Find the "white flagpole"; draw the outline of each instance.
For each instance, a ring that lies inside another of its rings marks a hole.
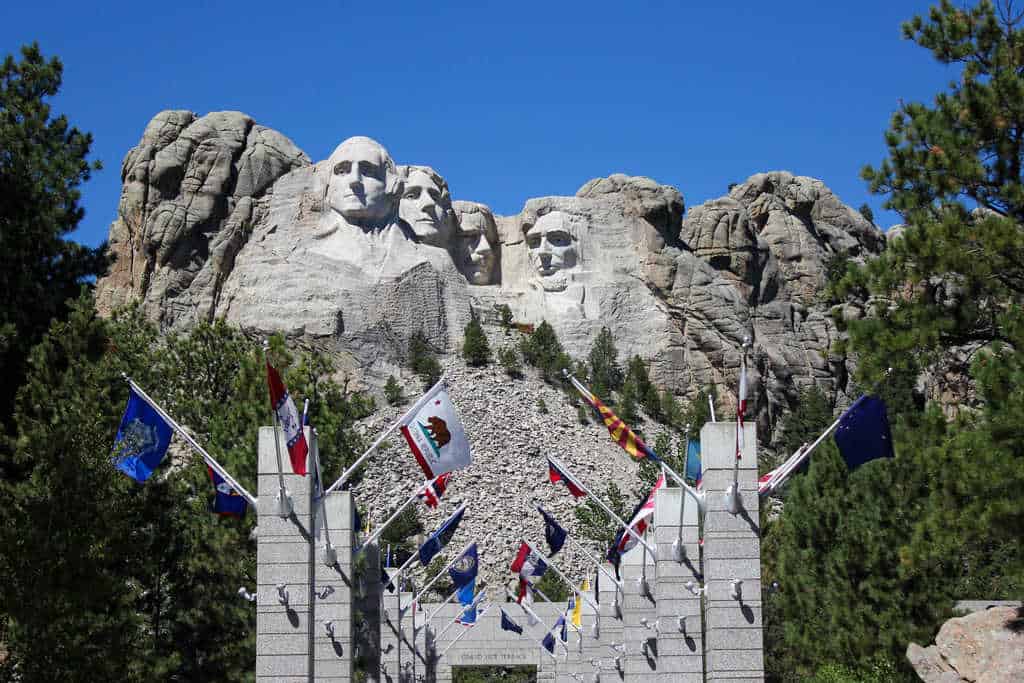
[[[621,581],[617,580],[612,573],[607,570],[599,560],[595,559],[583,545],[574,539],[572,535],[567,532],[566,535],[576,548],[580,550],[592,563],[594,563],[598,570],[605,574],[613,583],[617,588],[621,588]]]
[[[424,626],[427,624],[458,594],[459,590],[458,588],[447,596],[447,597],[443,602],[439,604],[437,608],[430,613],[424,620]]]
[[[358,459],[327,489],[326,493],[332,492],[345,483],[351,476],[393,431],[405,423],[409,416],[419,411],[432,397],[435,392],[446,380],[443,374],[439,381],[430,389],[407,411],[394,423],[384,431]]]
[[[474,597],[470,605],[469,606],[465,606],[443,627],[441,631],[434,636],[435,640],[441,637],[453,624],[457,623],[458,619],[468,610],[476,607],[480,600],[486,596],[486,589],[481,589]],[[466,626],[472,627],[475,623],[473,624],[463,624]]]
[[[551,459],[562,472],[572,479],[573,483],[586,493],[613,519],[626,529],[627,533],[636,539],[656,561],[654,551],[646,541],[633,530],[630,526],[611,510],[600,498],[595,495],[573,475],[563,463],[553,456],[546,456]]]
[[[456,643],[470,631],[470,629],[476,626],[475,622],[474,624],[469,624],[457,637],[453,639],[451,643],[438,655],[438,659],[442,658]],[[490,605],[483,607],[477,616],[478,619],[484,616],[490,609]]]
[[[204,449],[160,406],[137,384],[122,372],[122,377],[126,380],[132,390],[158,413],[189,446],[202,457],[205,462],[216,472],[255,509],[258,500],[243,487]]]
[[[411,504],[417,499],[420,490],[418,487],[412,495],[395,510],[387,520],[377,527],[370,537],[363,542],[355,552],[357,554],[380,537],[387,526],[391,523]]]
[[[559,570],[555,564],[550,561],[550,558],[544,560],[547,566],[551,569],[569,586],[570,590],[575,590],[574,584]],[[535,553],[539,556],[543,558],[543,556],[530,541],[526,541],[527,546]],[[599,606],[594,603],[590,600],[589,596],[584,596],[589,605],[596,610],[599,610]]]
[[[274,436],[273,440],[275,447],[278,469],[279,490],[278,499],[279,514],[283,518],[289,517],[292,511],[291,499],[288,491],[285,486],[283,476],[283,468],[280,445],[280,440],[278,436],[278,423],[276,410],[272,404],[271,408]],[[269,362],[267,358],[267,351],[269,347],[269,342],[264,339],[263,346],[263,357],[265,366],[269,366]]]
[[[767,495],[773,492],[787,480],[794,470],[798,468],[811,454],[838,426],[842,418],[842,415],[829,425],[810,446],[804,445],[793,454],[782,466],[779,471],[768,484],[768,487],[762,495]]]
[[[534,622],[538,623],[544,627],[546,635],[552,631],[543,620],[526,604],[522,602],[518,602],[519,605],[523,610]],[[538,642],[544,651],[557,660],[557,657],[545,647],[543,645],[542,640],[534,640]],[[507,594],[514,599],[517,597],[510,591],[506,590]],[[561,643],[560,638],[555,637],[555,641]],[[562,643],[563,648],[568,652],[566,645]]]
[[[465,552],[472,546],[474,542],[470,542],[436,575],[414,596],[412,603],[417,603],[419,599],[441,576],[447,572],[450,567],[454,565],[456,561],[462,557]]]
[[[337,562],[337,553],[331,541],[325,501],[326,497],[323,488],[323,483],[321,466],[319,453],[318,434],[316,428],[311,428],[310,431],[313,437],[314,462],[317,478],[321,517],[321,522],[325,536],[324,561],[327,566],[334,566]]]

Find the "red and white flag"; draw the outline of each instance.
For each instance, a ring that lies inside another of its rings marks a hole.
[[[271,406],[284,433],[294,474],[307,475],[307,466],[308,447],[304,434],[300,417],[293,400],[285,387],[277,370],[266,361]]]
[[[742,460],[742,452],[744,445],[744,417],[747,406],[747,393],[746,358],[745,353],[741,359],[741,369],[739,381],[739,390],[737,402],[737,416],[736,461]]]
[[[532,576],[542,576],[547,568],[547,564],[541,556],[533,551],[527,543],[523,541],[520,546],[516,557],[510,566],[511,572],[518,573],[521,578],[526,579]]]
[[[432,479],[448,472],[468,467],[472,461],[471,450],[461,422],[442,381],[433,386],[402,419],[400,429],[417,461],[427,478]]]
[[[633,516],[629,523],[629,527],[640,537],[642,538],[648,526],[649,519],[654,513],[656,492],[665,485],[665,477],[662,473],[644,501],[635,508]],[[637,538],[630,534],[624,528],[621,529],[613,547],[620,556],[631,549],[638,543]]]
[[[420,490],[417,493],[418,498],[426,505],[430,508],[436,508],[446,489],[451,473],[446,473],[424,483]]]

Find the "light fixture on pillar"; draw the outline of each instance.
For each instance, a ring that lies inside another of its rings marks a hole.
[[[640,624],[646,629],[651,630],[660,635],[660,627],[657,619],[652,625],[646,617],[641,617],[639,620]]]
[[[677,616],[677,624],[679,632],[685,634],[686,632],[686,616]]]
[[[325,599],[329,596],[334,593],[334,589],[332,585],[326,585],[322,590],[317,593],[317,597],[321,600]]]
[[[733,579],[731,582],[731,586],[730,597],[735,600],[742,601],[742,587],[743,581],[739,579]]]
[[[649,586],[645,576],[640,576],[636,581],[639,594],[645,596],[649,595]]]
[[[278,514],[281,518],[288,519],[291,515],[293,510],[292,505],[292,500],[289,492],[285,489],[281,489],[275,497]]]
[[[282,583],[278,583],[276,587],[278,594],[279,603],[283,605],[288,606],[289,602],[289,595],[286,584]]]
[[[686,548],[681,539],[678,538],[673,541],[672,548],[673,556],[677,562],[682,562],[686,560],[687,556]]]
[[[698,596],[702,595],[707,591],[706,587],[698,587],[692,580],[688,580],[684,585],[693,595]]]
[[[324,564],[329,567],[334,567],[338,562],[337,551],[329,541],[324,545],[323,560]]]
[[[322,623],[329,638],[333,641],[335,636],[335,628],[333,620],[327,620]]]
[[[250,592],[243,586],[238,589],[238,595],[243,599],[247,601],[255,603],[257,599],[256,594]]]
[[[735,484],[731,484],[726,490],[724,494],[724,501],[729,512],[734,515],[738,514],[741,508],[740,498]]]
[[[615,668],[621,672],[623,667],[622,666],[622,658],[620,657],[616,657],[614,661],[615,661]]]
[[[594,672],[592,678],[592,682],[595,683],[600,683],[600,673],[598,672]]]
[[[594,620],[596,621],[592,624],[591,631],[592,635],[594,639],[599,639],[600,635],[599,620]]]

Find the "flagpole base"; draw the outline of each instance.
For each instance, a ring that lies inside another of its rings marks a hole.
[[[681,539],[677,539],[673,542],[672,549],[673,555],[676,561],[681,563],[686,560],[687,556],[686,548]]]
[[[739,496],[734,483],[728,487],[724,495],[725,503],[729,512],[734,515],[738,514],[741,508]]]
[[[292,515],[293,509],[290,493],[286,489],[282,489],[276,496],[277,510],[279,516],[286,519]]]
[[[323,561],[326,566],[333,567],[338,564],[338,559],[337,550],[329,543],[325,545],[323,555]]]

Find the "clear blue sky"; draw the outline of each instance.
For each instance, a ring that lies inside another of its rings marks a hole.
[[[571,194],[588,179],[617,172],[648,176],[681,189],[688,207],[726,193],[727,185],[764,170],[783,169],[820,178],[853,207],[868,201],[883,228],[899,221],[895,215],[881,211],[881,198],[869,196],[857,173],[864,163],[877,164],[884,156],[883,134],[899,99],[929,101],[954,76],[925,51],[900,37],[899,22],[928,10],[929,2],[880,0],[852,2],[585,2],[533,1],[415,2],[402,1],[193,3],[9,1],[0,6],[0,46],[6,54],[33,40],[65,63],[64,87],[54,107],[95,137],[93,156],[106,165],[82,190],[87,215],[75,238],[93,245],[103,240],[116,211],[120,189],[120,163],[153,115],[162,109],[239,110],[288,136],[314,160],[324,159],[343,138],[360,133],[381,140],[399,163],[430,164],[448,179],[454,197],[485,202],[500,214],[513,214],[532,196]]]

